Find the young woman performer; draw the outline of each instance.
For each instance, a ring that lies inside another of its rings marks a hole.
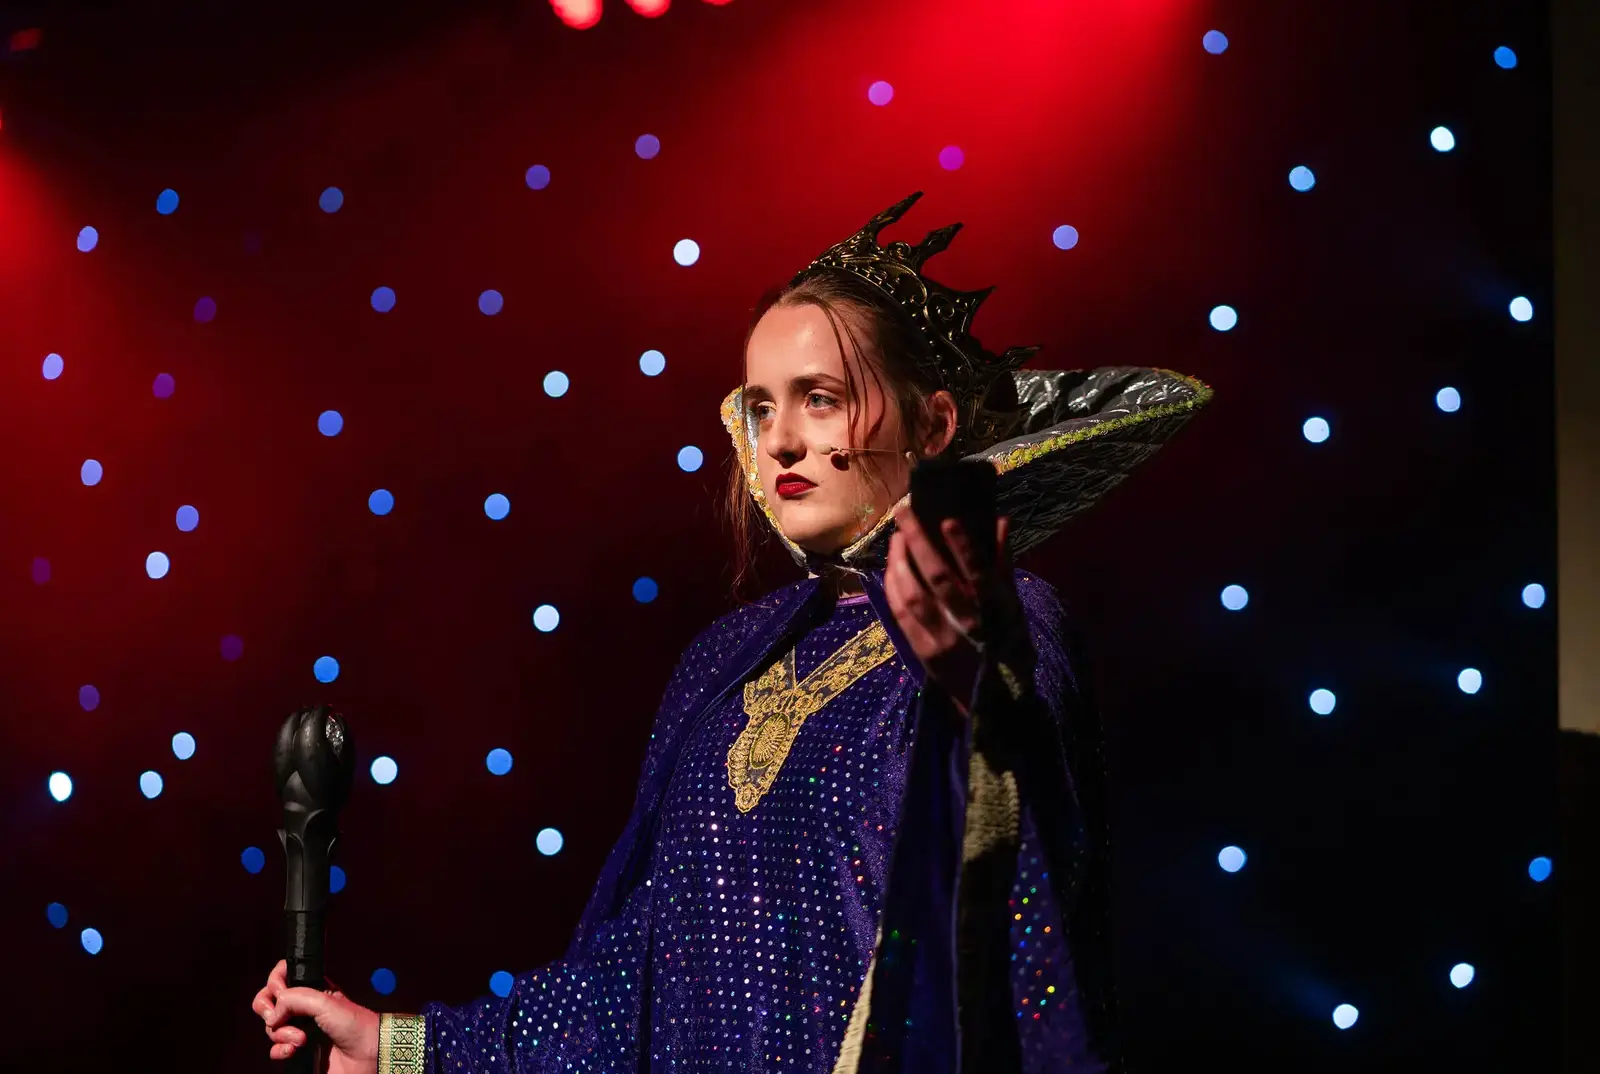
[[[734,448],[731,492],[741,571],[757,528],[770,527],[807,576],[715,621],[682,654],[656,718],[630,817],[563,958],[517,977],[508,996],[382,1016],[333,993],[285,987],[281,962],[253,1001],[280,1060],[306,1042],[289,1018],[308,1014],[331,1041],[331,1074],[732,1071],[814,1074],[1006,1074],[1115,1069],[1105,921],[1099,742],[1066,655],[1063,610],[1048,583],[1010,566],[1011,555],[1043,540],[1154,452],[1211,394],[1200,382],[1164,370],[1019,371],[1032,347],[991,354],[968,331],[984,292],[954,292],[922,275],[923,262],[946,247],[960,225],[938,229],[918,244],[879,245],[878,235],[921,195],[911,195],[809,265],[758,314],[746,342],[744,382],[722,404]],[[983,563],[955,520],[929,534],[909,509],[910,469],[932,457],[982,458],[998,472],[997,557]]]

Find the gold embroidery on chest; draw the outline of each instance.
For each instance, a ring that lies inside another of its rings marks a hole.
[[[896,652],[881,622],[875,621],[828,657],[802,680],[797,682],[794,649],[744,687],[744,709],[750,720],[729,750],[726,763],[730,787],[735,791],[735,802],[740,812],[750,812],[772,785],[805,719]]]

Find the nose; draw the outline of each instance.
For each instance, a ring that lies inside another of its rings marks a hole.
[[[768,427],[765,449],[770,456],[786,467],[805,456],[806,448],[804,442],[799,433],[798,423],[788,416],[785,411],[780,410],[779,414],[774,415]]]

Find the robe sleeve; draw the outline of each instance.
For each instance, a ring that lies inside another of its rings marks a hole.
[[[1079,662],[1070,624],[1054,589],[1041,579],[1019,571],[1018,581],[1036,661],[1032,677],[1035,736],[1020,769],[1020,843],[1008,903],[1011,994],[1024,1074],[1113,1069],[1116,1064],[1115,1005],[1110,962],[1108,889],[1109,843],[1105,799],[1104,734]]]
[[[384,1014],[380,1016],[378,1074],[516,1074],[575,1069],[631,1069],[640,1020],[648,946],[650,884],[638,834],[652,809],[659,775],[698,693],[695,685],[735,638],[724,618],[700,635],[680,657],[656,715],[630,819],[609,856],[564,957],[515,977],[507,996],[488,995],[458,1008],[432,1002],[415,1014]]]
[[[1024,615],[996,628],[963,719],[941,690],[922,690],[913,715],[916,731],[870,982],[853,1014],[836,1074],[1048,1074],[1109,1070],[1100,1009],[1092,901],[1087,899],[1089,846],[1084,777],[1098,764],[1098,740],[1070,660],[1068,626],[1052,587],[1021,570],[1016,581]]]
[[[943,780],[931,780],[929,803],[942,798],[932,784],[946,786],[950,805],[937,811],[953,822],[954,851],[910,858],[932,858],[933,870],[922,873],[931,908],[903,918],[927,938],[950,934],[949,949],[941,941],[914,959],[921,973],[912,973],[913,998],[904,1011],[925,1032],[902,1036],[896,1074],[938,1069],[954,1074],[1099,1072],[1111,1069],[1103,875],[1093,832],[1102,828],[1099,808],[1100,736],[1068,654],[1070,633],[1059,600],[1048,584],[1025,572],[1017,572],[1023,616],[991,639],[982,670],[954,736],[936,733],[928,738],[931,757],[939,760],[928,771],[944,771]],[[937,1024],[940,1010],[953,1010],[960,1031],[952,1040]],[[943,722],[936,694],[925,731],[937,732]],[[917,843],[936,841],[939,827],[916,831]],[[952,995],[939,982],[952,980]],[[958,1065],[941,1056],[959,1055]]]

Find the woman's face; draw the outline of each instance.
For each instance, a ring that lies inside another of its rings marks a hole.
[[[850,347],[850,336],[837,336],[825,311],[810,303],[774,306],[758,321],[747,346],[744,397],[748,418],[757,432],[757,467],[763,493],[785,535],[805,550],[824,554],[838,552],[864,534],[907,492],[910,468],[899,409],[893,397],[885,394],[852,354],[851,378],[859,394],[856,435],[864,436],[877,425],[877,431],[865,444],[851,443],[844,363],[839,344]],[[860,457],[829,456],[818,448],[826,446],[883,449],[871,456],[877,482],[865,474]]]

